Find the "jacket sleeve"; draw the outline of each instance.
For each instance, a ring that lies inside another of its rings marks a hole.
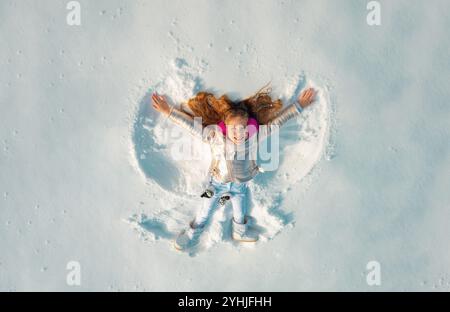
[[[259,139],[262,140],[266,138],[276,131],[288,121],[294,118],[299,116],[303,110],[299,103],[297,102],[284,108],[278,115],[273,118],[265,125],[260,126]]]
[[[172,106],[168,117],[169,120],[188,131],[191,135],[202,140],[203,140],[203,127],[200,119],[197,120],[193,117],[182,111]]]

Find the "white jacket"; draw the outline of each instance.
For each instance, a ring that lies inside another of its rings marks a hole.
[[[212,159],[209,172],[215,180],[222,183],[235,182],[246,182],[254,178],[260,171],[256,162],[257,158],[257,148],[259,143],[270,135],[289,120],[299,115],[302,111],[301,107],[297,102],[286,107],[266,125],[261,125],[257,135],[250,138],[243,144],[239,146],[234,144],[227,138],[223,134],[219,127],[215,126],[211,127],[203,128],[199,122],[195,122],[194,118],[186,113],[176,108],[172,107],[168,117],[172,121],[183,128],[189,131],[189,133],[209,144],[211,148],[211,157]]]

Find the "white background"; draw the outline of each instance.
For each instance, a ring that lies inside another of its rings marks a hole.
[[[155,1],[113,0],[81,1],[82,25],[71,27],[66,24],[66,0],[1,0],[0,8],[0,290],[61,290],[65,291],[94,290],[294,291],[299,290],[450,290],[450,255],[448,249],[450,210],[449,99],[450,67],[449,48],[450,6],[448,1],[381,1],[382,26],[371,27],[366,24],[366,1],[274,1]],[[143,244],[122,220],[143,205],[156,209],[165,204],[151,195],[152,191],[132,165],[130,143],[135,110],[149,83],[164,78],[170,64],[177,56],[193,63],[204,61],[207,65],[201,79],[217,91],[248,95],[272,79],[275,85],[287,77],[303,72],[328,80],[336,109],[335,154],[333,160],[321,162],[320,172],[306,192],[291,191],[284,201],[284,209],[294,212],[297,225],[254,249],[242,250],[221,246],[194,258],[176,253],[165,243]],[[371,259],[381,262],[382,286],[370,288],[366,283],[366,265]],[[66,264],[73,260],[81,262],[82,282],[80,288],[66,285]]]

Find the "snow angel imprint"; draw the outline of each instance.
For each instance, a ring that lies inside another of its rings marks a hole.
[[[258,241],[258,234],[249,227],[247,216],[248,188],[248,182],[261,172],[253,153],[255,144],[261,142],[274,133],[276,129],[284,124],[289,120],[300,115],[305,108],[314,102],[316,90],[310,88],[303,91],[297,101],[284,107],[280,99],[274,101],[270,95],[271,91],[269,87],[264,87],[253,96],[238,102],[232,102],[225,94],[217,99],[212,93],[200,92],[186,103],[190,111],[177,108],[170,105],[164,96],[154,93],[152,97],[152,104],[155,109],[166,116],[171,121],[185,129],[191,134],[209,144],[211,149],[211,163],[208,173],[208,186],[201,196],[203,202],[195,217],[177,237],[174,242],[175,249],[186,251],[197,245],[200,236],[212,213],[217,207],[230,200],[233,208],[232,229],[232,240],[250,243]]]

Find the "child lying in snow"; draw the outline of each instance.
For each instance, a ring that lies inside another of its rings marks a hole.
[[[303,91],[297,102],[290,105],[283,109],[281,100],[273,101],[270,95],[270,89],[264,88],[258,91],[255,95],[236,104],[230,101],[225,95],[217,99],[211,93],[201,92],[187,102],[191,112],[186,112],[169,105],[166,99],[156,93],[152,95],[153,107],[158,111],[167,116],[170,120],[189,131],[193,135],[210,144],[212,155],[212,162],[209,170],[210,184],[207,190],[202,196],[205,200],[202,208],[198,211],[194,220],[190,223],[188,228],[180,233],[174,243],[176,250],[186,250],[196,245],[199,237],[211,213],[217,206],[230,200],[233,208],[232,233],[232,238],[237,241],[244,242],[255,242],[259,239],[256,234],[249,231],[246,217],[247,209],[247,183],[260,171],[255,159],[250,159],[250,138],[256,135],[258,143],[272,133],[271,126],[281,126],[290,119],[299,115],[303,109],[313,103],[316,91],[311,88]],[[201,118],[202,127],[195,124],[194,118]]]

